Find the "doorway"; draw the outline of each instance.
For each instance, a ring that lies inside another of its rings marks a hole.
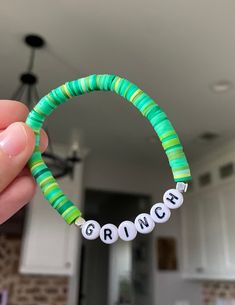
[[[125,242],[121,240],[111,245],[106,245],[99,240],[91,241],[83,239],[80,275],[80,284],[79,305],[152,305],[152,272],[153,268],[152,264],[153,260],[151,256],[152,234],[144,235],[138,234],[136,239],[131,242]],[[98,221],[101,226],[108,223],[112,223],[118,226],[122,221],[127,220],[133,221],[138,214],[149,210],[151,200],[149,196],[138,194],[119,193],[115,192],[87,189],[85,193],[85,209],[84,213],[85,219],[92,219]]]

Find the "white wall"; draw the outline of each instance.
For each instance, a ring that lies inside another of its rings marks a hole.
[[[106,190],[120,191],[124,192],[146,194],[152,196],[153,202],[162,200],[162,196],[165,190],[174,186],[175,185],[171,176],[170,169],[166,170],[159,168],[147,167],[140,164],[123,163],[119,163],[109,160],[100,160],[90,157],[86,159],[85,169],[84,184],[85,188],[90,188]],[[152,271],[154,291],[154,305],[175,305],[175,302],[181,300],[188,300],[190,305],[201,305],[201,287],[200,283],[189,282],[182,279],[181,276],[180,271],[174,272],[161,272],[157,271],[156,268]],[[153,249],[154,253],[153,257],[155,266],[155,237],[159,235],[164,236],[173,236],[177,239],[179,263],[181,263],[181,240],[180,211],[173,213],[172,219],[166,224],[157,226],[153,235]]]

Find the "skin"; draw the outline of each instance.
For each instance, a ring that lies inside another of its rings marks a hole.
[[[23,149],[15,156],[10,156],[3,151],[0,146],[0,225],[4,222],[19,210],[34,197],[36,187],[36,183],[26,165],[34,149],[35,143],[35,137],[31,128],[24,123],[29,112],[26,106],[22,103],[16,101],[6,100],[0,100],[0,139],[2,131],[6,133],[6,128],[12,125],[20,124],[26,133],[26,141]],[[42,129],[41,134],[40,150],[44,152],[48,144],[48,139],[46,134]]]

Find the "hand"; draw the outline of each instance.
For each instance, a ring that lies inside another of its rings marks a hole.
[[[35,138],[33,130],[24,123],[28,114],[28,110],[26,106],[20,102],[5,100],[0,100],[0,225],[9,218],[33,198],[36,187],[35,181],[27,167],[26,164],[32,153],[35,145]],[[48,139],[46,134],[43,130],[41,133],[41,141],[40,146],[41,152],[45,150],[48,143]]]

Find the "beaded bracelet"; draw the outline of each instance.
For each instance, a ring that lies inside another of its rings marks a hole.
[[[144,234],[148,233],[152,231],[156,223],[161,223],[167,221],[171,214],[170,209],[175,209],[182,205],[183,201],[183,197],[182,193],[187,189],[187,181],[191,180],[191,176],[189,166],[181,144],[177,134],[163,110],[145,93],[134,84],[123,78],[113,75],[106,74],[102,75],[93,75],[68,82],[51,91],[50,93],[43,97],[29,114],[26,122],[34,131],[36,138],[36,143],[34,151],[28,163],[32,174],[36,180],[44,195],[53,208],[57,210],[68,224],[74,223],[82,229],[82,235],[86,238],[91,240],[100,237],[102,241],[108,244],[115,242],[119,237],[124,240],[132,240],[137,236],[137,231]],[[164,194],[163,203],[158,203],[153,206],[149,214],[145,213],[137,216],[135,223],[128,221],[124,221],[118,228],[110,223],[102,227],[94,220],[86,221],[81,217],[81,212],[67,197],[60,188],[52,174],[42,158],[39,148],[40,134],[40,130],[46,117],[50,115],[59,105],[65,102],[70,98],[81,95],[85,93],[98,90],[112,91],[123,97],[134,105],[150,122],[159,137],[166,154],[167,155],[174,179],[177,183],[176,189],[169,190]]]

